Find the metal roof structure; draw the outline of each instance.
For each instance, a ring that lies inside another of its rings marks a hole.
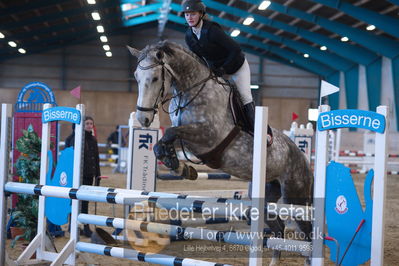
[[[207,13],[212,20],[222,25],[227,33],[240,30],[236,38],[246,52],[306,70],[317,75],[338,86],[340,81],[340,75],[345,74],[347,106],[356,109],[358,105],[359,79],[359,67],[365,67],[369,106],[372,111],[381,103],[381,88],[383,61],[388,59],[391,64],[396,111],[399,115],[399,0],[273,0],[269,1],[259,0],[203,0],[207,8]],[[165,27],[184,32],[186,28],[184,16],[180,11],[181,0],[39,0],[33,1],[23,0],[0,1],[0,61],[26,54],[45,52],[45,51],[88,41],[99,37],[98,26],[102,25],[108,35],[121,33],[144,25],[158,23],[158,35],[161,39]],[[338,98],[333,96],[330,100],[330,105],[337,108]],[[93,12],[97,12],[102,21],[96,21]],[[242,23],[248,18],[253,18],[252,23]]]
[[[357,64],[368,65],[381,56],[395,59],[399,54],[399,0],[273,0],[265,10],[259,10],[259,6],[264,0],[204,0],[208,14],[212,20],[222,25],[228,33],[237,28],[241,32],[236,38],[247,52],[262,56],[288,64],[292,64],[323,77],[329,76],[337,71],[347,71]],[[93,19],[91,13],[97,11],[101,17],[101,23],[109,34],[121,31],[126,27],[133,27],[158,20],[160,37],[165,26],[181,30],[185,29],[185,21],[180,11],[181,0],[152,0],[148,1],[116,0],[96,0],[94,5],[85,0],[41,0],[37,1],[17,0],[0,2],[0,32],[5,36],[0,41],[0,61],[20,54],[17,47],[22,47],[28,53],[39,53],[46,50],[98,38],[97,27],[99,23]],[[255,20],[249,25],[244,25],[243,20],[249,16]],[[16,48],[9,46],[8,41],[13,41],[17,44]],[[373,24],[376,28],[371,31],[365,29]],[[345,37],[349,38],[345,42],[340,39]]]

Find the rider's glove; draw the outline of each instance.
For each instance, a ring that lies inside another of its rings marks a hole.
[[[221,68],[217,68],[213,69],[213,73],[214,72],[216,76],[221,77],[225,74],[225,71],[223,67],[219,67]]]

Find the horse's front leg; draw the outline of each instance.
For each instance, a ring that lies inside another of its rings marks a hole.
[[[198,175],[194,168],[178,160],[174,144],[177,139],[189,140],[191,142],[199,142],[200,138],[199,134],[193,132],[200,132],[201,128],[201,124],[194,124],[190,125],[186,125],[177,127],[171,127],[166,130],[164,135],[158,142],[154,147],[154,152],[157,158],[164,163],[164,165],[172,171],[174,175],[182,176],[184,178],[193,180],[197,179]]]

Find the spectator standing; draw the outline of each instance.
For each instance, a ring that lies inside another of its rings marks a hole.
[[[86,116],[84,123],[84,149],[83,172],[83,185],[93,185],[94,178],[99,179],[101,175],[99,161],[99,157],[98,144],[96,139],[92,133],[94,125],[94,120],[91,116]],[[66,139],[65,143],[65,147],[74,146],[75,132],[75,131]],[[88,201],[82,201],[81,206],[81,213],[88,213]],[[83,234],[88,237],[90,237],[92,233],[88,224],[85,224],[84,227]]]

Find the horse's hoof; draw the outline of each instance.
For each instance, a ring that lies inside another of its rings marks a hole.
[[[191,166],[189,166],[185,165],[183,171],[182,175],[184,179],[195,180],[198,178],[198,174],[196,170]]]

